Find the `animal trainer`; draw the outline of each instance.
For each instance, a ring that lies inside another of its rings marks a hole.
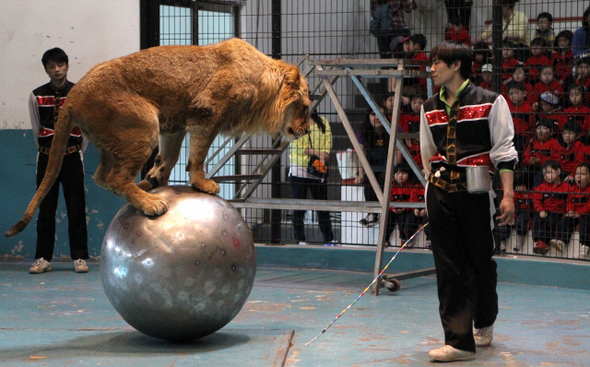
[[[78,126],[82,132],[98,149],[100,161],[94,176],[95,183],[125,198],[128,203],[150,216],[164,214],[168,208],[168,202],[163,196],[146,192],[154,187],[167,185],[171,171],[178,159],[182,143],[187,132],[190,136],[188,167],[190,184],[196,189],[212,194],[220,193],[218,184],[205,176],[203,165],[209,148],[217,135],[238,136],[245,132],[265,131],[272,135],[280,132],[288,139],[298,138],[308,133],[307,119],[310,104],[307,82],[296,66],[268,57],[244,41],[235,38],[206,46],[161,46],[148,49],[96,65],[72,88],[59,115],[45,176],[27,208],[22,219],[4,234],[8,237],[14,236],[26,227],[59,174],[68,138],[73,127]],[[145,180],[136,183],[135,178],[159,141],[159,153]]]

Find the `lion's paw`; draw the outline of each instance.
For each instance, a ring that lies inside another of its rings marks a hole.
[[[192,182],[192,186],[201,191],[211,194],[217,194],[221,191],[219,186],[214,180],[202,178],[203,179],[196,180]]]
[[[147,215],[149,216],[162,215],[168,210],[169,204],[168,202],[163,196],[155,194],[151,194],[143,201],[140,209]]]

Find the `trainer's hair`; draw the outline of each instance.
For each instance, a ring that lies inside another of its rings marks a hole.
[[[62,49],[58,48],[52,48],[54,49],[47,50],[43,55],[41,60],[44,67],[45,69],[46,67],[48,62],[51,60],[55,62],[64,62],[68,65],[69,59],[67,55]]]
[[[468,46],[463,43],[455,41],[445,41],[435,46],[431,51],[430,56],[430,62],[437,59],[442,61],[449,66],[455,62],[459,62],[461,63],[459,71],[462,78],[464,79],[468,79],[470,75],[472,66],[472,53]]]

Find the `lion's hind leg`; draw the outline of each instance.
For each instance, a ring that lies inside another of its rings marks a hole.
[[[159,152],[155,158],[154,165],[146,175],[146,179],[138,184],[141,188],[144,182],[151,188],[168,185],[168,182],[171,172],[179,158],[181,147],[186,133],[184,130],[180,130],[173,133],[161,133],[159,141]]]
[[[107,186],[116,194],[125,198],[127,202],[136,208],[141,210],[147,215],[159,215],[165,213],[168,208],[168,201],[161,195],[147,193],[134,182],[135,178],[140,169],[143,164],[142,160],[131,161],[127,159],[115,159],[113,163],[112,168],[106,179]]]
[[[104,188],[110,191],[114,191],[107,185],[107,177],[110,172],[112,168],[112,158],[111,154],[104,150],[105,149],[98,148],[99,158],[99,163],[93,177],[96,185],[100,187]]]
[[[156,146],[159,127],[158,111],[150,104],[141,99],[129,96],[128,103],[120,103],[117,107],[118,117],[111,121],[112,130],[107,136],[103,136],[101,148],[105,150],[100,159],[105,159],[99,172],[98,179],[104,181],[107,188],[116,194],[125,198],[127,202],[147,215],[160,215],[166,212],[168,208],[168,202],[163,196],[146,192],[143,187],[135,183],[136,177]]]

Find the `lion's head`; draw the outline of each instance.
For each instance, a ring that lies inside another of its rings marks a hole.
[[[292,92],[291,100],[285,111],[284,119],[285,123],[281,131],[287,140],[293,140],[308,134],[309,130],[309,126],[308,122],[310,103],[307,80],[299,73],[299,68],[293,66],[286,74],[284,83]]]

